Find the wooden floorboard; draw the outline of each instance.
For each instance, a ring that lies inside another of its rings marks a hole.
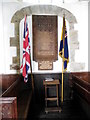
[[[75,101],[69,100],[70,101],[66,101],[62,103],[64,104],[60,105],[62,110],[61,112],[48,112],[46,115],[45,111],[45,107],[43,105],[37,104],[33,103],[35,104],[32,104],[32,106],[28,114],[28,119],[32,120],[36,119],[37,120],[45,120],[43,119],[48,120],[52,119],[57,120],[59,119],[64,120],[68,119],[73,120],[80,120],[78,119],[83,120],[88,120],[87,117],[81,108]]]

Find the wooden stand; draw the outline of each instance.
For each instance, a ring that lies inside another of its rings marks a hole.
[[[61,108],[59,107],[59,103],[58,90],[58,85],[60,84],[59,80],[54,80],[50,81],[46,80],[48,81],[44,80],[43,83],[44,86],[45,84],[45,104],[46,106],[45,111],[46,113],[51,112],[57,112],[55,111],[61,112]],[[56,86],[56,97],[47,97],[47,88],[51,88],[52,86]],[[47,101],[57,101],[57,107],[53,107],[53,109],[51,106],[51,108],[47,106]]]

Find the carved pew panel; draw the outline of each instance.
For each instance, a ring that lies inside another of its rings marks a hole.
[[[11,119],[16,118],[17,118],[17,98],[15,97],[10,97],[6,98],[8,97],[2,97],[4,98],[0,98],[0,115],[1,119],[5,118],[9,119],[7,118],[13,118]]]

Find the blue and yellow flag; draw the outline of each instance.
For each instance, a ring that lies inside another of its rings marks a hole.
[[[65,36],[64,41],[63,43],[63,28],[62,26],[62,31],[60,45],[59,54],[62,59],[63,59],[64,63],[64,71],[68,70],[67,69],[67,65],[69,61],[68,45],[67,36],[66,22],[65,20],[65,33],[64,38]],[[62,53],[63,55],[63,46],[64,46],[64,57],[63,57]],[[63,44],[64,44],[64,45],[63,45]]]

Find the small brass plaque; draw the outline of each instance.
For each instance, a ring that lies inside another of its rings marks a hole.
[[[53,63],[50,61],[41,61],[40,63],[39,61],[38,69],[41,70],[52,70],[53,68]]]

